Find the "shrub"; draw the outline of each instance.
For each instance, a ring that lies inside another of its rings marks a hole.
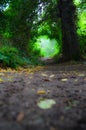
[[[15,68],[19,66],[24,66],[22,65],[26,64],[26,61],[22,59],[17,48],[10,46],[2,46],[0,49],[0,62],[2,67],[8,67]]]

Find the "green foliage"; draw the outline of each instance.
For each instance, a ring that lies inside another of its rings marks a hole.
[[[81,2],[81,0],[74,0],[74,4],[77,6],[79,6]]]
[[[0,49],[0,56],[1,66],[4,67],[8,67],[15,68],[19,66],[22,66],[26,64],[26,61],[23,59],[21,57],[17,49],[13,47],[9,46],[2,46]]]
[[[35,44],[34,43],[38,42],[37,39],[42,35],[47,35],[52,41],[52,39],[56,39],[58,46],[57,44],[58,47],[55,46],[54,51],[56,56],[56,49],[58,49],[58,55],[61,51],[62,47],[62,35],[61,24],[61,20],[59,16],[58,0],[53,0],[49,1],[43,0],[16,0],[1,0],[0,3],[0,43],[6,46],[1,47],[0,50],[0,60],[2,61],[1,65],[7,67],[5,66],[13,67],[22,66],[26,64],[35,64],[35,65],[39,64],[38,56],[39,58],[40,54],[42,56],[46,55],[45,52],[40,50],[41,48],[39,47]],[[77,25],[77,30],[80,42],[81,52],[83,54],[85,54],[86,50],[86,7],[85,0],[74,0],[75,6],[76,4],[78,18]],[[20,55],[19,51],[15,48],[13,47],[17,47],[21,52],[21,54],[23,53],[27,53],[23,57]],[[48,48],[50,48],[52,54],[52,50],[50,46],[48,47],[46,46],[47,50],[49,50]],[[10,41],[12,46],[10,47],[8,46]],[[29,58],[27,57],[28,55],[29,57]]]
[[[6,31],[4,32],[3,30],[4,34],[3,33],[4,37],[6,37],[10,39],[11,38],[13,46],[17,47],[24,51],[25,52],[27,52],[27,47],[29,39],[30,41],[31,32],[33,25],[33,21],[35,21],[37,13],[38,0],[33,1],[31,0],[10,0],[10,1],[9,5],[7,9],[3,11],[5,16],[6,16],[6,21],[5,26],[6,26],[4,30]]]
[[[34,65],[41,65],[42,64],[39,60],[40,52],[40,48],[37,48],[37,46],[35,44],[37,38],[35,37],[29,42],[28,46],[28,50],[29,60],[30,60],[29,64]]]
[[[79,21],[78,19],[78,34],[80,35],[84,35],[82,36],[86,35],[86,10],[84,10],[81,12],[80,13],[78,17]]]
[[[86,5],[85,1],[79,1],[81,0],[78,1],[79,3],[77,7],[78,20],[77,21],[77,31],[79,38],[80,45],[81,53],[82,55],[86,57]]]

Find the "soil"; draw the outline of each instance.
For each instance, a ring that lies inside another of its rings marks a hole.
[[[45,65],[45,67],[28,68],[23,70],[17,71],[10,71],[12,70],[4,71],[5,70],[0,71],[0,130],[77,130],[86,130],[86,64],[84,63],[79,63],[75,64],[71,63],[66,63],[62,64]],[[42,99],[53,99],[56,103],[51,108],[47,109],[42,109],[36,104]],[[28,70],[31,69],[31,71]],[[44,93],[41,92],[43,91]]]

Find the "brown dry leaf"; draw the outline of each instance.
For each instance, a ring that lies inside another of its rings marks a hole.
[[[36,71],[38,71],[44,68],[41,66],[33,67],[35,66],[30,66],[26,68],[25,69],[20,67],[16,70],[19,72],[24,72],[26,74],[32,73],[32,74]]]
[[[16,120],[18,121],[16,122],[21,122],[24,118],[24,112],[23,111],[19,112],[19,113]]]
[[[37,94],[46,94],[46,91],[44,90],[39,90],[38,89]]]
[[[0,73],[7,72],[17,72],[22,73],[22,72],[26,73],[26,74],[35,72],[36,71],[42,70],[44,67],[40,66],[35,67],[31,66],[30,66],[26,68],[25,69],[21,67],[16,68],[18,69],[13,69],[9,68],[5,69],[0,68]]]
[[[50,79],[45,78],[42,80],[46,81],[50,81]]]
[[[36,66],[38,67],[34,67],[26,69],[27,74],[28,73],[30,73],[41,70],[44,68],[41,66]]]

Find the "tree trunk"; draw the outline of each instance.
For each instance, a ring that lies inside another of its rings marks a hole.
[[[63,59],[66,60],[79,60],[80,58],[80,49],[78,40],[76,31],[75,20],[75,10],[76,12],[75,7],[73,1],[74,0],[59,0],[59,9],[61,21],[62,29],[62,43],[63,41],[62,46],[63,44],[62,49],[63,47],[62,51]]]

